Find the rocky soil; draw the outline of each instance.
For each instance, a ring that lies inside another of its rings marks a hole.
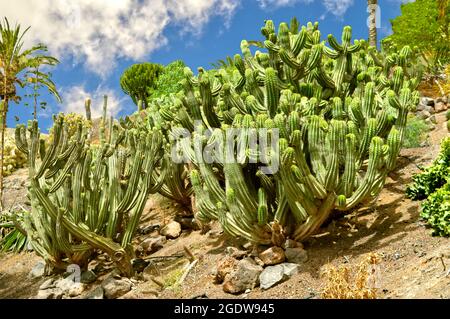
[[[450,298],[450,238],[431,237],[431,232],[420,218],[420,203],[405,198],[404,191],[413,174],[419,171],[417,164],[426,165],[432,161],[439,151],[439,142],[447,133],[444,111],[434,113],[436,124],[429,138],[429,146],[402,150],[397,170],[390,174],[385,187],[378,198],[371,206],[358,209],[346,216],[336,218],[323,227],[317,234],[302,244],[287,240],[282,248],[253,247],[244,241],[230,238],[223,234],[217,224],[213,224],[209,230],[196,230],[190,219],[177,217],[185,213],[182,208],[158,195],[151,196],[147,204],[138,237],[135,242],[137,258],[134,265],[139,274],[133,279],[120,278],[107,256],[101,255],[89,265],[89,272],[80,272],[76,267],[59,276],[43,277],[42,261],[32,252],[17,254],[0,254],[0,298],[46,298],[50,299],[69,298],[237,298],[320,298],[326,281],[321,274],[326,267],[343,265],[354,270],[371,252],[381,257],[377,269],[377,298]],[[7,202],[11,205],[25,204],[26,171],[20,170],[6,179]]]

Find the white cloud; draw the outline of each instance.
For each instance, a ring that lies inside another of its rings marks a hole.
[[[32,28],[26,38],[31,42],[43,42],[48,46],[52,54],[61,58],[71,56],[76,63],[83,63],[90,71],[106,77],[116,64],[117,59],[124,58],[135,60],[141,60],[155,50],[167,44],[167,40],[162,33],[169,24],[181,25],[183,32],[192,32],[198,34],[212,16],[222,16],[227,24],[230,20],[238,6],[240,0],[82,0],[16,0],[12,3],[2,0],[0,4],[1,15],[7,16],[11,23],[18,21],[24,27],[31,24]]]
[[[323,20],[328,12],[329,12],[338,17],[342,17],[345,14],[349,7],[353,5],[354,1],[352,0],[321,0],[322,3],[326,10],[326,13],[321,16],[320,19]],[[308,4],[312,3],[316,0],[257,0],[261,8],[266,9],[276,9],[281,7],[292,6],[298,3]]]
[[[282,7],[291,6],[292,6],[300,2],[308,4],[314,2],[314,0],[257,0],[261,8],[266,9],[274,9]]]
[[[90,97],[91,101],[91,112],[93,119],[102,116],[103,104],[103,99],[104,95],[108,95],[107,111],[108,115],[116,116],[121,110],[126,97],[120,98],[117,95],[112,89],[106,88],[100,85],[96,88],[94,92],[88,92],[83,85],[62,89],[61,94],[64,102],[60,111],[66,113],[74,113],[85,114],[85,100]]]
[[[354,2],[353,0],[323,0],[323,3],[327,11],[332,13],[334,15],[340,17],[344,15],[350,6],[352,6]]]

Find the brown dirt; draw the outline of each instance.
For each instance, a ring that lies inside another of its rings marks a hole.
[[[378,268],[378,298],[450,298],[450,238],[431,237],[431,232],[420,219],[420,203],[405,198],[404,193],[406,185],[411,182],[411,176],[419,171],[417,164],[427,165],[438,155],[440,140],[448,134],[445,124],[445,114],[437,114],[438,126],[430,134],[429,147],[402,150],[398,163],[398,169],[389,176],[385,186],[378,199],[369,207],[361,208],[346,216],[334,220],[319,231],[317,235],[303,243],[310,259],[301,267],[301,271],[289,280],[266,291],[257,288],[246,294],[235,296],[224,293],[220,285],[215,285],[210,274],[212,269],[225,254],[225,248],[229,246],[239,246],[246,242],[229,238],[222,234],[216,224],[208,234],[203,235],[198,231],[184,232],[178,239],[168,241],[164,248],[152,255],[152,257],[183,254],[183,247],[187,246],[199,260],[197,264],[180,287],[168,287],[173,280],[179,277],[181,267],[188,263],[187,258],[169,259],[154,263],[160,278],[166,286],[158,298],[193,298],[201,296],[211,298],[319,298],[325,283],[321,275],[324,267],[345,265],[351,268],[360,264],[369,253],[376,253],[382,258]],[[0,298],[29,298],[36,295],[39,285],[44,279],[30,281],[26,277],[38,259],[33,253],[23,253],[18,255],[7,254],[0,255]],[[163,224],[169,221],[180,208],[158,195],[151,197],[147,205],[143,221],[144,225]],[[154,288],[154,284],[148,281],[138,284],[134,296],[140,298],[152,298],[152,294],[144,294]]]

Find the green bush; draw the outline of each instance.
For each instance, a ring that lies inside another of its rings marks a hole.
[[[184,69],[186,66],[183,61],[177,60],[165,66],[157,80],[155,88],[152,92],[150,99],[155,99],[172,94],[179,92],[182,88],[180,81],[184,79]]]
[[[446,113],[446,118],[449,122],[450,118],[450,111],[449,109]]]
[[[433,228],[433,235],[444,236],[450,236],[450,180],[441,188],[429,196],[427,200],[422,204],[422,208],[421,217],[427,221],[429,225]]]
[[[407,148],[411,148],[420,147],[423,142],[427,140],[427,133],[429,132],[429,128],[424,120],[412,115],[408,117],[405,133],[405,137],[403,147]]]
[[[409,185],[406,190],[406,195],[410,198],[416,200],[421,200],[426,198],[445,184],[450,173],[450,137],[443,140],[441,147],[441,152],[433,164],[425,168],[421,168],[422,172],[413,176],[413,184]]]
[[[9,252],[7,251],[19,252],[26,248],[28,242],[28,238],[24,231],[18,228],[18,223],[23,222],[23,215],[20,211],[12,214],[4,214],[0,216],[0,252]]]

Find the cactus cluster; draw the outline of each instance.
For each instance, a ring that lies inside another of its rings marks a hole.
[[[92,130],[82,121],[78,121],[76,134],[69,134],[69,126],[62,115],[54,116],[53,138],[49,146],[41,139],[37,121],[30,121],[27,128],[20,124],[16,129],[16,143],[19,149],[27,155],[29,167],[31,211],[25,214],[23,226],[35,251],[46,260],[47,265],[57,269],[64,269],[70,262],[85,267],[96,251],[100,250],[108,254],[123,274],[130,276],[133,272],[131,264],[133,253],[131,242],[149,194],[158,191],[162,184],[161,180],[156,180],[153,173],[163,157],[161,133],[155,130],[143,133],[133,129],[126,130],[110,119],[106,119],[106,97],[103,115],[100,127],[100,144],[91,145]],[[90,104],[87,102],[88,120],[90,120]]]
[[[178,146],[191,163],[190,179],[195,193],[197,218],[202,221],[218,220],[227,233],[261,244],[275,243],[276,234],[281,232],[296,240],[303,240],[319,228],[334,209],[346,211],[377,196],[384,184],[387,173],[393,169],[402,144],[408,111],[418,103],[419,96],[416,90],[419,78],[415,77],[411,63],[412,51],[407,47],[394,54],[383,56],[363,41],[352,41],[352,27],[345,27],[340,42],[332,34],[324,41],[316,23],[310,23],[300,28],[295,18],[290,24],[281,23],[276,31],[273,22],[269,20],[261,30],[265,38],[264,45],[267,52],[257,51],[253,54],[247,41],[241,43],[242,55],[235,55],[233,67],[212,74],[199,68],[197,77],[186,67],[182,91],[166,103],[158,105],[159,115],[171,129],[172,135],[177,136],[177,130],[186,129],[193,134],[193,139],[179,139]],[[254,150],[249,147],[254,129],[265,130],[271,146]],[[241,129],[235,140],[245,152],[239,152],[222,144],[231,128]],[[199,154],[198,149],[217,149],[216,161],[206,162]],[[267,158],[280,164],[278,169],[270,174],[260,168]],[[224,161],[224,156],[231,156],[234,161]]]
[[[152,100],[147,109],[141,110],[135,114],[121,121],[122,126],[127,129],[135,129],[141,132],[156,130],[162,133],[163,139],[164,156],[163,160],[164,164],[164,182],[162,186],[158,191],[161,195],[178,203],[188,212],[192,212],[191,201],[191,197],[193,194],[193,189],[189,179],[189,166],[185,163],[177,163],[172,160],[171,153],[176,141],[171,137],[171,128],[176,124],[164,116],[164,107],[168,105],[173,105],[175,100],[173,96],[164,96],[159,98]],[[160,179],[160,172],[156,169],[154,173],[156,179]]]

